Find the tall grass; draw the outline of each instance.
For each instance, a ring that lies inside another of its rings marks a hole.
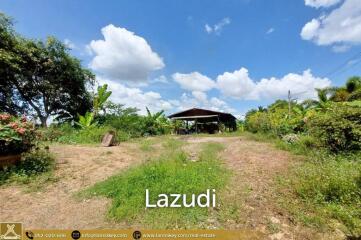
[[[324,153],[309,159],[293,170],[290,179],[288,187],[292,187],[293,191],[293,195],[295,195],[299,198],[300,202],[290,201],[288,203],[292,209],[298,208],[296,216],[306,224],[318,226],[326,226],[330,224],[331,219],[337,220],[341,228],[345,233],[356,236],[361,236],[361,230],[361,154],[343,156],[328,155]]]
[[[361,236],[361,153],[352,153],[334,154],[318,146],[318,141],[310,136],[304,135],[299,135],[299,140],[291,144],[269,135],[247,133],[243,135],[253,140],[270,142],[280,149],[289,151],[295,154],[304,156],[304,160],[294,165],[289,173],[280,177],[280,188],[282,195],[280,202],[294,217],[298,221],[306,225],[324,229],[331,228],[337,228],[351,236]]]
[[[109,216],[119,221],[124,220],[132,222],[140,222],[148,227],[161,228],[169,228],[180,227],[184,228],[195,226],[201,221],[207,218],[209,209],[205,208],[151,208],[145,209],[145,189],[149,189],[150,193],[150,202],[154,203],[158,198],[158,194],[164,193],[165,194],[175,193],[188,194],[198,194],[203,193],[208,189],[216,189],[217,193],[226,184],[228,177],[228,171],[223,167],[216,154],[223,149],[222,145],[215,143],[210,143],[202,145],[202,150],[197,161],[190,161],[186,153],[181,150],[181,142],[171,138],[162,145],[166,147],[166,150],[159,158],[140,166],[129,169],[121,173],[95,185],[82,193],[86,196],[93,196],[98,195],[105,196],[113,200],[109,212]]]

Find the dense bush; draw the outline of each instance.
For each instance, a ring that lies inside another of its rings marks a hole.
[[[286,101],[279,100],[265,109],[262,108],[257,111],[253,110],[248,112],[246,115],[245,124],[246,130],[255,133],[259,132],[262,133],[270,133],[276,136],[282,137],[284,135],[298,132],[303,131],[304,127],[304,122],[303,115],[297,112],[294,103],[292,110],[291,115],[289,114],[288,105]]]
[[[324,147],[326,147],[332,151],[336,152],[341,151],[361,150],[361,108],[357,107],[351,107],[347,105],[334,103],[328,111],[319,112],[318,114],[311,118],[308,124],[310,133],[315,136],[320,140]]]
[[[245,126],[247,130],[254,133],[261,132],[269,132],[271,129],[269,118],[268,114],[266,112],[262,112],[256,111],[258,112],[252,112],[247,115],[246,114],[246,119]]]
[[[143,132],[143,125],[141,119],[142,117],[136,114],[125,114],[127,115],[116,116],[112,115],[105,117],[104,121],[104,125],[107,125],[121,132],[123,134],[121,135],[126,135],[130,137],[138,137],[142,136]]]
[[[8,114],[0,114],[0,144],[1,154],[18,154],[29,150],[33,147],[35,138],[35,131],[34,126],[30,121],[29,123],[25,117],[18,117],[12,116]]]

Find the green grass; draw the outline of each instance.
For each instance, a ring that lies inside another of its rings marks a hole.
[[[156,143],[153,140],[149,139],[142,139],[144,140],[140,141],[140,150],[145,151],[143,152],[148,152],[154,150],[153,144]]]
[[[219,152],[223,149],[223,146],[217,143],[209,143],[202,145],[202,149],[200,153],[198,161],[193,162],[189,160],[187,154],[180,149],[182,142],[172,139],[168,139],[163,144],[166,150],[160,157],[142,165],[127,170],[102,182],[99,183],[81,193],[81,196],[89,197],[98,195],[105,196],[112,199],[112,204],[109,210],[109,217],[118,221],[122,221],[141,223],[150,228],[188,228],[198,226],[200,222],[205,222],[210,213],[208,208],[151,208],[145,209],[145,189],[149,189],[151,202],[154,202],[159,194],[163,193],[167,194],[171,193],[196,194],[204,193],[208,189],[216,189],[217,193],[224,187],[228,180],[229,172],[223,166],[217,156]]]
[[[292,191],[285,194],[281,204],[292,212],[296,219],[307,225],[325,229],[330,227],[334,229],[334,222],[338,222],[337,227],[348,235],[361,236],[361,162],[355,159],[361,159],[361,154],[354,155],[354,160],[350,160],[351,156],[334,156],[325,154],[316,156],[295,167],[287,178],[283,180],[283,186]]]
[[[324,230],[337,228],[351,236],[361,236],[361,153],[333,154],[322,148],[317,147],[317,141],[307,136],[301,136],[298,142],[290,144],[269,135],[247,133],[244,135],[253,140],[270,142],[280,149],[289,151],[295,154],[303,156],[304,160],[293,165],[289,173],[278,178],[279,184],[278,188],[282,194],[279,200],[282,207],[289,211],[296,221],[300,222],[308,226],[314,227],[320,230]]]

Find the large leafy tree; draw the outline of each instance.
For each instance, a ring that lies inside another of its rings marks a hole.
[[[26,39],[16,34],[12,28],[12,21],[4,15],[0,15],[0,110],[14,114],[24,113],[33,114],[38,118],[44,127],[49,117],[52,116],[60,120],[72,119],[78,114],[83,114],[91,108],[91,98],[86,88],[87,84],[92,84],[94,80],[94,76],[89,70],[82,68],[80,61],[69,54],[66,46],[62,43],[53,37],[49,37],[46,41],[39,41]]]

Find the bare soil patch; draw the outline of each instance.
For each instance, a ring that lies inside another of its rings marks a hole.
[[[55,145],[50,147],[50,151],[56,156],[56,163],[55,177],[59,180],[46,186],[41,191],[27,193],[23,186],[19,186],[7,185],[0,188],[0,221],[6,221],[23,222],[27,228],[100,228],[121,227],[113,222],[106,221],[105,217],[109,201],[104,198],[98,198],[87,200],[78,200],[73,196],[76,192],[104,179],[129,166],[136,163],[141,159],[136,150],[136,146],[126,143],[111,148],[92,146],[81,146]]]

